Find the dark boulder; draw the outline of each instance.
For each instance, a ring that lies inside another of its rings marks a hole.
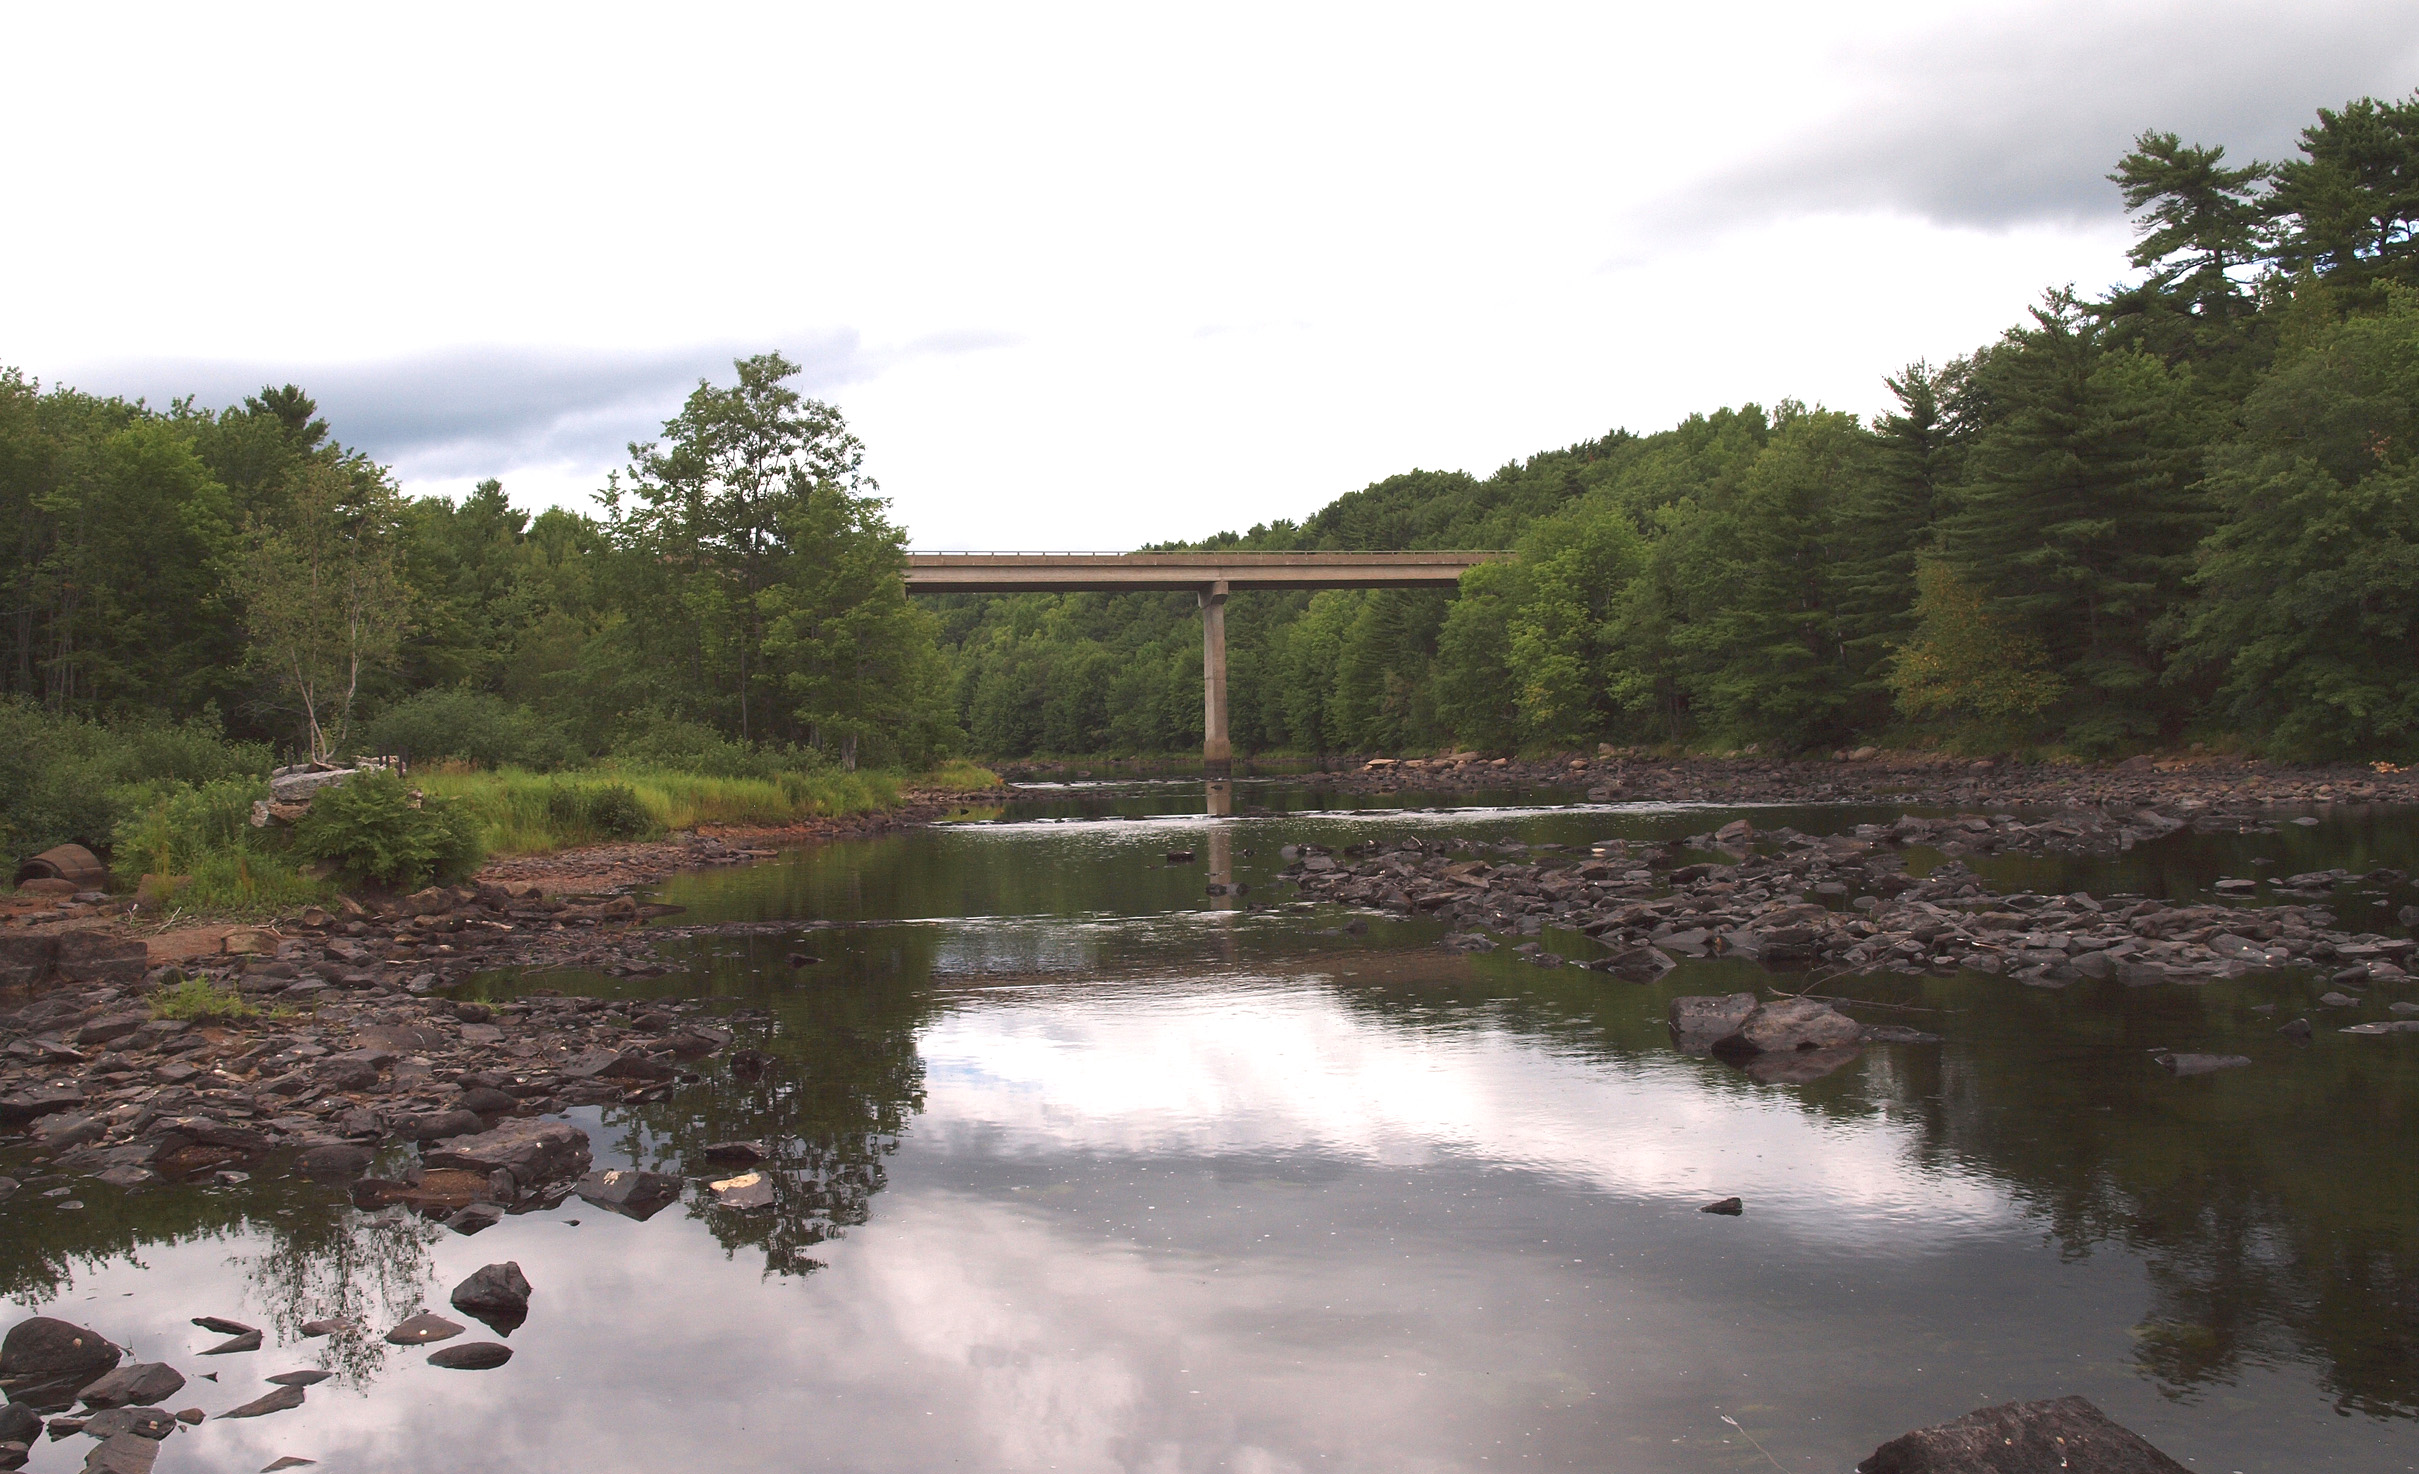
[[[506,1334],[526,1320],[532,1288],[516,1261],[486,1265],[468,1277],[452,1291],[450,1303],[486,1324],[501,1334]]]
[[[1704,1205],[1698,1210],[1702,1213],[1724,1216],[1742,1216],[1744,1211],[1742,1199],[1736,1197],[1730,1197]]]
[[[25,1403],[12,1401],[0,1406],[0,1442],[30,1443],[41,1430],[42,1419],[38,1411]]]
[[[501,1090],[479,1086],[464,1089],[460,1101],[460,1108],[482,1117],[493,1117],[511,1114],[519,1104],[517,1098]]]
[[[1983,1408],[1944,1424],[1909,1432],[1886,1443],[1857,1466],[1857,1474],[2099,1474],[2186,1474],[2185,1467],[2109,1418],[2084,1397],[2072,1396]]]
[[[469,1236],[494,1226],[502,1220],[504,1213],[502,1208],[492,1203],[470,1203],[445,1219],[445,1226],[456,1233]]]
[[[0,1385],[12,1402],[23,1403],[40,1412],[63,1411],[72,1404],[75,1394],[116,1367],[124,1352],[94,1331],[55,1318],[38,1316],[17,1323],[0,1343]]]
[[[464,1108],[444,1111],[402,1115],[395,1118],[392,1124],[394,1133],[398,1138],[418,1142],[426,1142],[477,1135],[487,1124],[474,1112]]]

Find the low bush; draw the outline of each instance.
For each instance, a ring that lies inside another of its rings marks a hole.
[[[259,1016],[260,1010],[232,989],[219,986],[206,979],[188,979],[154,994],[150,1010],[157,1019],[190,1022],[249,1020]]]
[[[0,699],[0,853],[20,857],[68,841],[106,850],[118,825],[178,786],[198,786],[241,776],[266,776],[274,759],[267,745],[227,741],[214,719],[203,717],[177,724],[155,719],[106,725],[52,712],[20,698]]]
[[[558,835],[585,833],[597,839],[639,839],[659,833],[662,828],[631,786],[619,782],[600,785],[558,784],[546,796],[547,816]]]
[[[476,869],[482,857],[479,824],[463,806],[439,797],[417,798],[396,773],[372,770],[315,793],[310,810],[294,827],[294,853],[332,866],[349,884],[373,883],[404,891],[465,878]]]

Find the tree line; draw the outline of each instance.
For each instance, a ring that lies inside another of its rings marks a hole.
[[[608,753],[694,769],[922,764],[956,744],[934,617],[908,601],[899,576],[905,545],[839,412],[791,388],[795,366],[768,354],[738,362],[732,385],[704,384],[604,488],[596,512],[517,509],[492,479],[463,498],[403,496],[388,470],[336,440],[308,394],[288,384],[216,412],[181,398],[165,408],[52,387],[0,370],[0,524],[14,533],[0,576],[0,717],[25,740],[16,765],[41,764],[43,747],[93,750],[104,732],[202,734],[313,759],[361,750],[555,769]],[[155,739],[126,751],[189,751]]]
[[[1235,595],[1228,619],[1232,736],[1239,750],[1558,749],[1608,741],[1815,750],[1870,739],[2105,754],[2206,738],[2299,758],[2419,758],[2419,97],[2321,110],[2290,161],[2240,164],[2169,133],[2145,133],[2109,177],[2138,224],[2137,280],[2093,296],[2057,289],[1999,339],[1947,364],[1915,363],[1887,380],[1896,408],[1869,421],[1792,401],[1719,410],[1650,436],[1621,432],[1505,466],[1489,477],[1413,470],[1345,496],[1302,522],[1278,521],[1201,545],[1253,551],[1516,548],[1521,557],[1467,574],[1456,598],[1418,590]],[[948,600],[941,614],[959,722],[984,754],[1186,751],[1200,742],[1199,632],[1189,596],[1072,594]]]

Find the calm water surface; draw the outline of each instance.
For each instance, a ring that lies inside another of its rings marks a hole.
[[[600,1160],[675,1169],[706,1141],[752,1136],[776,1147],[782,1205],[750,1216],[684,1203],[637,1224],[573,1200],[465,1239],[283,1177],[122,1197],[80,1185],[81,1213],[24,1194],[0,1211],[0,1310],[63,1313],[195,1374],[204,1311],[254,1319],[283,1343],[170,1400],[217,1409],[257,1394],[264,1374],[323,1363],[339,1371],[301,1410],[175,1434],[161,1474],[312,1456],[327,1470],[760,1468],[834,1470],[1846,1470],[1884,1438],[1987,1402],[2081,1392],[2197,1469],[2401,1471],[2419,1467],[2419,1037],[2278,1039],[2277,1022],[2385,1017],[2386,989],[2352,1011],[2320,1009],[2324,980],[2297,973],[2190,987],[2027,989],[1980,977],[1848,979],[1836,990],[1907,1006],[1865,1015],[1937,1029],[1946,1045],[1878,1048],[1814,1084],[1773,1087],[1671,1049],[1660,1019],[1669,996],[1773,982],[1750,964],[1691,962],[1656,987],[1435,948],[1436,925],[1292,906],[1277,847],[1407,836],[1562,844],[1701,833],[1741,810],[1547,807],[1537,793],[1441,811],[1335,808],[1315,790],[1241,786],[1242,819],[1205,821],[1198,786],[1134,784],[1040,790],[963,823],[669,883],[682,922],[852,922],[674,943],[670,978],[492,977],[480,988],[717,999],[779,1064],[755,1083],[716,1068],[660,1105],[579,1110]],[[2269,834],[2181,837],[2113,861],[1989,861],[1995,884],[2201,897],[2217,877],[2419,863],[2411,815],[2369,812]],[[507,1368],[448,1374],[374,1340],[293,1342],[300,1321],[347,1309],[383,1327],[500,1259],[519,1261],[537,1292]],[[2158,1047],[2250,1054],[2251,1069],[2176,1081],[2147,1061]],[[1764,809],[1755,822],[1829,833],[1899,810]],[[2390,934],[2407,889],[2343,893],[2338,910]],[[79,1468],[81,1439],[37,1449],[34,1470]],[[1696,1211],[1735,1193],[1742,1219]]]

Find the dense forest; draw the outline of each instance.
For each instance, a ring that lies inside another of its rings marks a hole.
[[[1248,550],[1518,548],[1519,561],[1473,571],[1459,591],[1236,595],[1229,607],[1231,732],[1238,751],[1573,748],[1604,742],[1804,751],[1868,740],[2101,755],[2202,739],[2297,757],[2414,760],[2419,752],[2419,99],[2322,111],[2284,164],[2230,163],[2221,150],[2147,133],[2109,177],[2138,222],[2138,280],[2093,297],[2058,289],[2000,339],[1945,365],[1915,364],[1887,380],[1898,408],[1869,422],[1795,402],[1717,410],[1651,436],[1620,432],[1504,467],[1489,477],[1413,470],[1343,497],[1301,523],[1275,522],[1210,544]],[[1200,741],[1198,624],[1190,597],[1082,595],[957,600],[942,612],[960,722],[984,754],[1184,751]]]
[[[2222,150],[2146,133],[2109,177],[2139,225],[2138,279],[2093,296],[2058,289],[1995,343],[1888,379],[1898,407],[1869,421],[1791,401],[1718,410],[1648,436],[1620,431],[1478,476],[1413,470],[1344,496],[1314,515],[1211,540],[1243,550],[1517,548],[1519,559],[1472,571],[1459,591],[1237,595],[1230,608],[1232,735],[1241,752],[1575,748],[1603,741],[1805,752],[1866,740],[2103,754],[2197,740],[2291,756],[2419,761],[2419,97],[2321,112],[2287,162],[2230,164]],[[1201,716],[1198,620],[1190,596],[1040,595],[911,602],[898,576],[906,544],[838,411],[795,392],[795,366],[769,354],[698,390],[601,490],[595,512],[519,510],[492,480],[462,499],[404,496],[386,470],[340,442],[302,388],[271,388],[223,410],[102,398],[0,372],[0,813],[8,841],[107,832],[109,814],[68,812],[113,785],[221,780],[283,757],[369,751],[548,772],[607,760],[708,774],[915,766],[964,744],[987,756],[1198,750]]]

